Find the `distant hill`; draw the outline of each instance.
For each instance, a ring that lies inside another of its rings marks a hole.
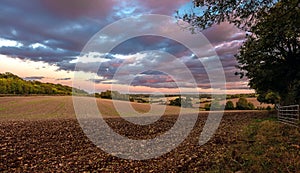
[[[89,94],[86,91],[59,84],[45,83],[44,83],[37,81],[27,81],[23,79],[18,76],[8,72],[4,73],[0,73],[0,94],[3,95],[72,95],[73,90],[75,95],[85,95]]]

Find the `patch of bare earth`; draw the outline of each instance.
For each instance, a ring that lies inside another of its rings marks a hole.
[[[209,142],[202,146],[198,145],[199,137],[208,114],[200,114],[193,130],[183,143],[169,153],[157,158],[142,161],[126,160],[112,156],[98,148],[86,137],[75,118],[48,119],[40,120],[4,120],[0,121],[0,172],[76,172],[91,171],[114,172],[202,172],[210,169],[219,164],[231,144],[236,144],[238,141],[238,135],[243,127],[254,119],[268,116],[268,112],[250,112],[242,113],[230,112],[225,114],[220,125],[217,132]],[[160,120],[151,125],[145,126],[135,126],[119,118],[107,118],[106,120],[109,125],[122,135],[138,139],[152,138],[170,129],[177,120],[177,116],[163,116]]]

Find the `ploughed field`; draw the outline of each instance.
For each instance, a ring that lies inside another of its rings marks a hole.
[[[202,146],[198,144],[199,137],[207,118],[207,113],[200,113],[192,131],[186,139],[174,150],[157,158],[139,161],[122,159],[111,155],[103,151],[92,143],[83,132],[75,116],[70,97],[6,97],[0,99],[0,172],[91,172],[95,171],[100,172],[176,172],[229,171],[259,171],[270,170],[287,172],[288,171],[294,172],[300,170],[299,155],[299,130],[273,121],[269,120],[269,112],[263,111],[235,112],[226,112],[217,131],[211,140]],[[153,138],[169,130],[177,120],[178,116],[172,114],[179,108],[169,106],[166,111],[168,115],[164,115],[154,124],[141,126],[132,124],[114,115],[112,104],[109,100],[100,100],[98,104],[101,109],[108,107],[105,120],[113,130],[122,135],[134,139],[148,139]],[[277,153],[275,159],[271,160],[265,169],[264,165],[253,167],[262,161],[249,158],[247,152],[257,150],[251,147],[273,145],[274,141],[270,144],[268,140],[256,138],[259,133],[259,128],[270,125],[272,129],[281,133],[282,129],[291,130],[283,133],[293,133],[290,137],[277,139],[278,133],[273,136],[280,145],[284,140],[289,143],[278,146],[283,155],[278,154],[277,145],[269,147],[275,149],[269,153]],[[147,105],[136,104],[132,106],[138,111],[143,112],[150,109]],[[289,167],[279,165],[286,157],[290,158]],[[248,127],[258,127],[254,134]],[[114,116],[109,116],[110,111]],[[246,136],[249,132],[250,137]]]

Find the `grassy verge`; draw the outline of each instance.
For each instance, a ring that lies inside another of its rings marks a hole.
[[[245,172],[296,172],[300,171],[300,129],[298,128],[277,122],[276,119],[270,118],[268,119],[256,119],[250,124],[243,128],[243,132],[239,135],[237,143],[229,146],[228,152],[223,156],[222,163],[218,166],[213,168],[210,172],[234,172],[238,171]]]

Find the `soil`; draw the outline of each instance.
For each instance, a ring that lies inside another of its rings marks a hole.
[[[201,146],[198,144],[199,136],[203,128],[207,115],[206,113],[199,114],[198,119],[194,128],[188,137],[174,150],[157,158],[139,161],[122,159],[111,155],[103,151],[92,143],[84,134],[78,122],[75,118],[63,118],[37,119],[33,120],[23,119],[0,119],[0,172],[103,172],[203,172],[219,164],[222,158],[230,145],[239,142],[237,136],[241,132],[241,128],[257,118],[268,117],[268,112],[251,112],[226,112],[218,129],[213,138],[207,143]],[[143,126],[135,126],[119,118],[106,118],[107,123],[117,132],[125,136],[137,139],[153,138],[157,135],[165,132],[173,126],[177,119],[177,116],[164,116],[153,125]],[[47,103],[38,103],[43,104],[47,105]]]

